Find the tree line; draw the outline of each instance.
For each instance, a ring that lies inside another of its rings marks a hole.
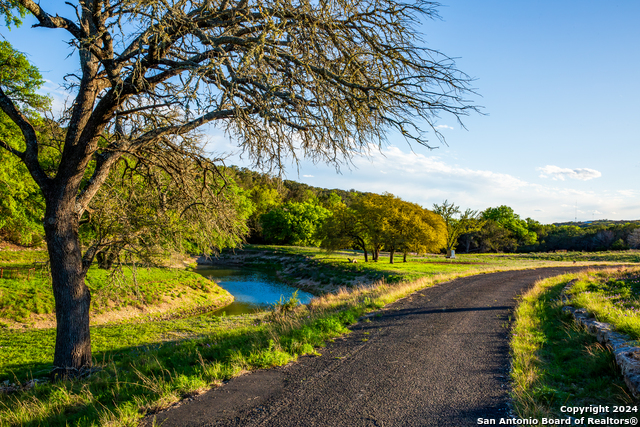
[[[634,249],[640,249],[640,221],[619,222],[603,221],[561,224],[543,224],[531,218],[523,219],[508,206],[491,207],[481,211],[468,210],[463,213],[452,203],[445,201],[440,205],[434,205],[434,211],[443,216],[448,226],[448,234],[447,249],[456,249],[461,253],[514,252],[546,252],[559,250],[578,251],[600,251]]]
[[[208,198],[200,200],[205,172],[197,164],[181,165],[181,184],[166,169],[178,159],[167,159],[153,167],[143,166],[135,159],[124,155],[94,199],[79,227],[80,240],[85,247],[98,249],[96,256],[98,266],[106,268],[133,258],[151,263],[158,262],[170,252],[199,253],[203,251],[218,251],[245,243],[323,247],[330,250],[355,249],[362,251],[366,261],[378,261],[381,250],[388,252],[392,263],[396,253],[401,253],[405,261],[408,253],[439,253],[454,249],[459,253],[578,251],[624,250],[640,248],[640,222],[616,223],[599,221],[594,223],[544,224],[530,218],[523,219],[508,206],[489,207],[483,211],[464,210],[445,200],[428,210],[387,193],[382,195],[354,190],[325,189],[236,166],[218,168],[206,187]],[[42,196],[24,168],[15,162],[14,157],[0,153],[0,238],[21,245],[40,245],[45,237],[42,222],[44,207]],[[48,161],[55,164],[58,151],[54,150],[57,132],[64,132],[60,128],[43,120],[42,132],[48,132],[51,143]],[[0,115],[0,123],[5,138],[10,138],[12,129],[5,116]]]

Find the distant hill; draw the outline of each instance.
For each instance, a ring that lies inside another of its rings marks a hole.
[[[577,226],[583,228],[594,226],[602,226],[609,227],[614,225],[635,224],[640,224],[640,220],[615,220],[601,219],[603,220],[585,221],[574,222],[574,221],[569,222],[553,223],[553,225],[558,226]]]

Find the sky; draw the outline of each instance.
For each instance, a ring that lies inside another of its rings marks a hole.
[[[446,199],[461,207],[481,210],[502,205],[510,206],[523,218],[530,217],[544,223],[574,221],[640,219],[640,79],[638,75],[640,68],[640,1],[543,0],[534,2],[502,0],[444,0],[438,9],[441,19],[420,21],[418,28],[425,45],[456,59],[457,68],[474,78],[472,85],[478,95],[469,97],[484,113],[463,117],[464,130],[453,116],[442,115],[436,124],[446,139],[445,145],[429,134],[430,143],[441,146],[433,150],[407,143],[400,135],[390,133],[387,145],[365,158],[356,158],[337,172],[335,167],[303,160],[297,165],[289,164],[284,172],[286,178],[325,188],[391,193],[427,208]],[[22,27],[9,31],[2,26],[0,33],[38,67],[46,80],[43,91],[54,97],[59,107],[67,96],[60,86],[64,75],[77,69],[77,58],[65,42],[68,38],[61,30],[33,29],[29,18]],[[253,166],[239,152],[237,144],[215,128],[206,129],[209,151],[228,154],[226,165]],[[63,1],[53,0],[56,10],[70,15]]]

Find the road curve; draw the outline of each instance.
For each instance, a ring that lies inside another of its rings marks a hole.
[[[351,328],[353,332],[320,350],[321,356],[300,358],[298,362],[279,368],[254,372],[236,378],[221,386],[156,415],[156,425],[170,426],[476,426],[478,418],[499,418],[507,413],[509,356],[508,341],[508,323],[516,303],[516,298],[539,279],[579,270],[574,267],[502,272],[465,277],[424,289],[388,306],[368,322],[361,322]]]

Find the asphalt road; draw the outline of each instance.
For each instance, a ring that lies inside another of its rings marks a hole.
[[[536,280],[578,270],[580,268],[546,268],[535,270],[513,271],[466,277],[425,289],[392,304],[366,322],[361,322],[351,328],[351,333],[320,350],[321,356],[300,358],[297,362],[284,367],[249,373],[156,415],[156,425],[170,426],[477,426],[477,418],[506,418],[508,411],[508,380],[509,360],[508,339],[509,323],[518,296],[528,289]]]

